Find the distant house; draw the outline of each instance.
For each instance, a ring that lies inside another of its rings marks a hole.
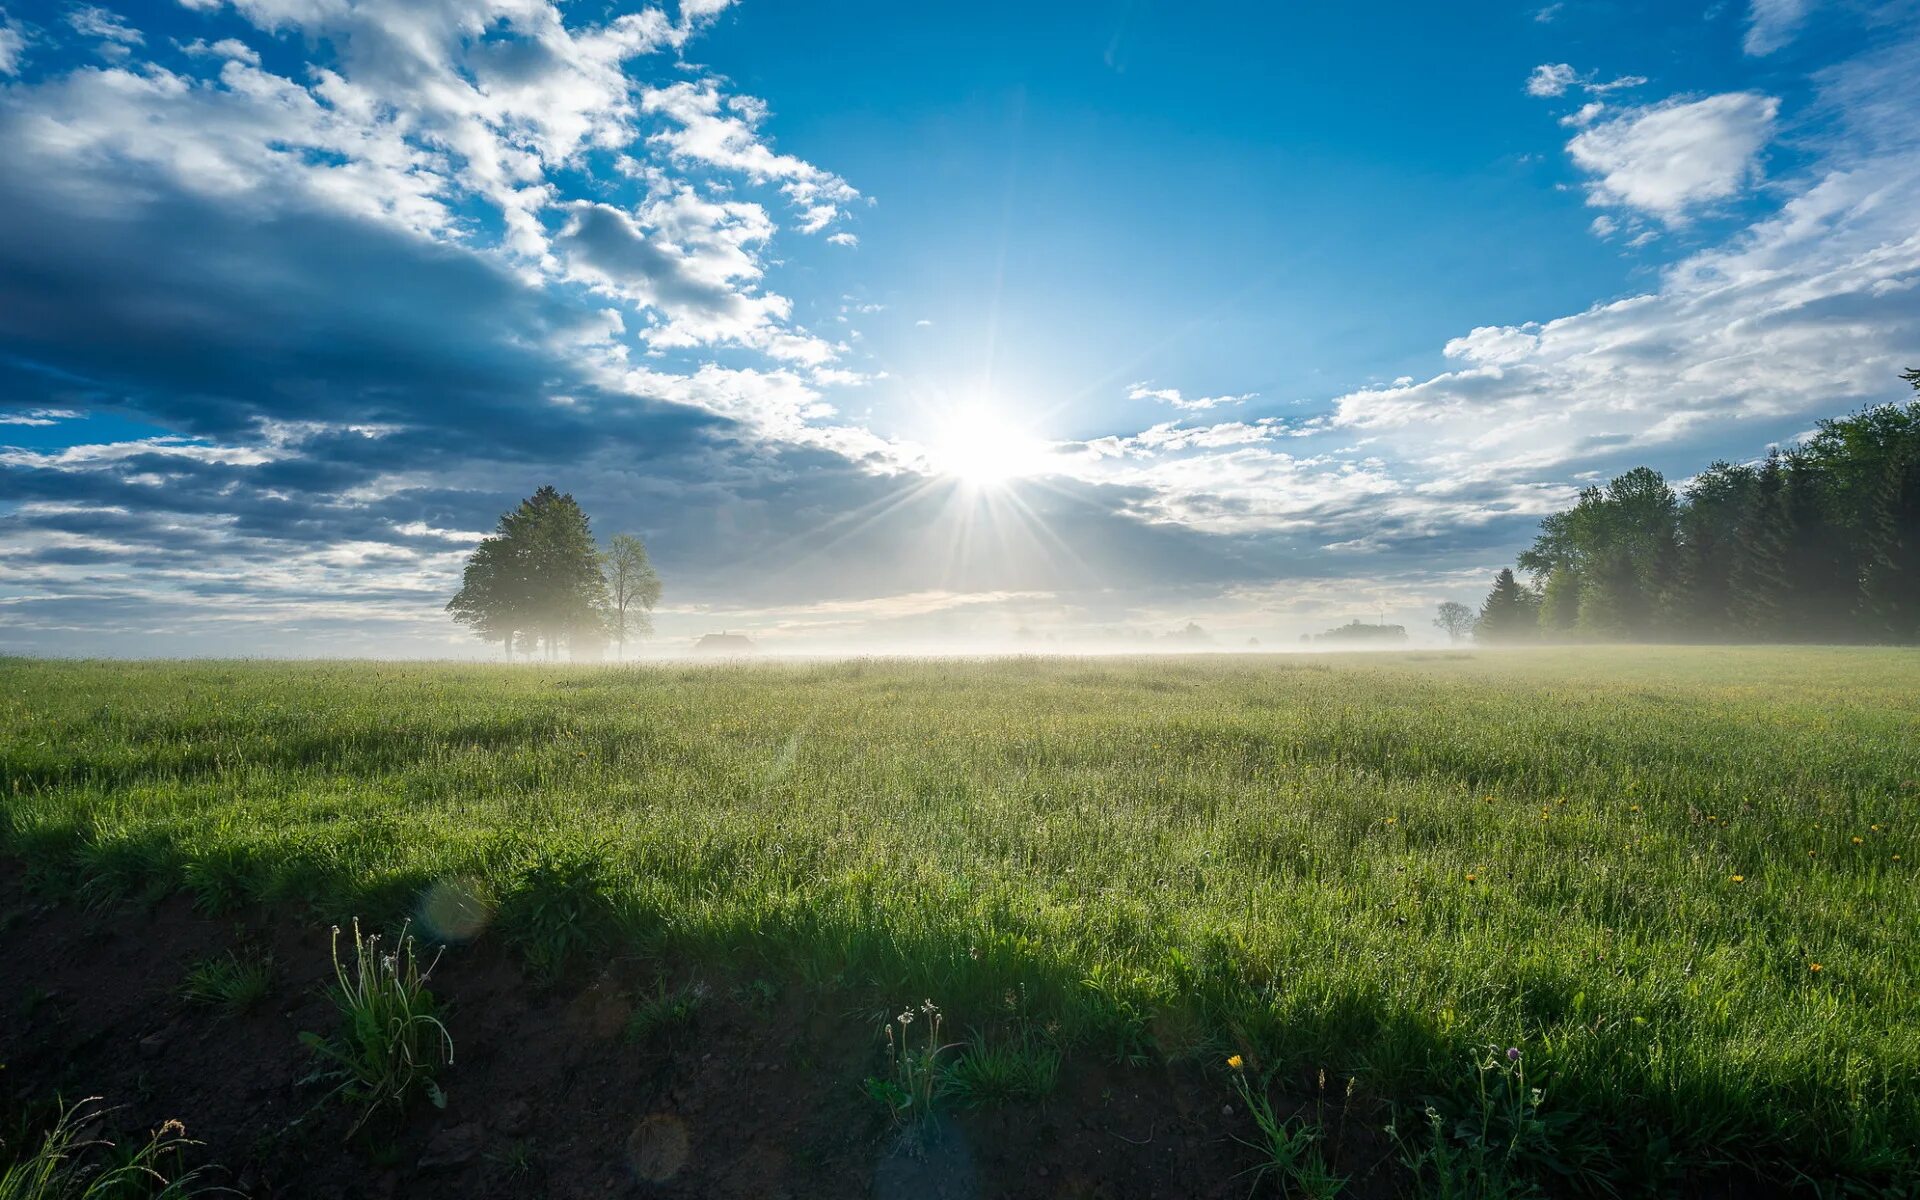
[[[695,643],[694,648],[697,652],[736,655],[753,654],[756,649],[754,643],[744,635],[722,632],[703,635]]]
[[[1366,624],[1356,620],[1313,638],[1316,643],[1359,644],[1405,643],[1409,638],[1404,626],[1384,624]]]

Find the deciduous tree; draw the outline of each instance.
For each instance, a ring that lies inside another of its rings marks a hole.
[[[503,642],[510,658],[516,639],[544,647],[551,658],[562,645],[604,633],[607,589],[587,517],[571,495],[546,485],[501,518],[495,532],[476,547],[464,570],[461,589],[445,606],[456,622],[464,624],[485,640]]]
[[[618,656],[624,657],[626,640],[630,637],[641,638],[652,634],[651,613],[662,593],[662,583],[640,538],[626,534],[617,534],[611,540],[601,562],[609,596],[608,628],[616,643]]]

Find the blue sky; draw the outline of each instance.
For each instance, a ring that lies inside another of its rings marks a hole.
[[[1021,634],[1067,647],[1138,643],[1195,619],[1226,644],[1279,643],[1366,612],[1420,627],[1440,599],[1470,600],[1579,486],[1644,462],[1680,479],[1714,458],[1751,458],[1825,417],[1902,394],[1896,372],[1920,357],[1920,147],[1915,4],[1821,0],[1372,7],[1187,4],[547,3],[543,0],[170,0],[98,4],[5,2],[0,14],[0,337],[0,648],[37,652],[479,654],[438,612],[466,551],[504,508],[545,481],[576,492],[603,532],[640,532],[667,576],[660,644],[727,627],[789,649],[980,646]]]

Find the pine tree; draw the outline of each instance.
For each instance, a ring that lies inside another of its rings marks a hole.
[[[1821,420],[1814,435],[1784,453],[1774,451],[1760,468],[1716,462],[1691,483],[1684,498],[1676,498],[1658,471],[1636,467],[1601,487],[1586,487],[1570,509],[1543,518],[1537,538],[1517,559],[1541,591],[1498,583],[1482,615],[1483,637],[1511,640],[1510,613],[1521,605],[1537,609],[1537,631],[1547,636],[1724,638],[1803,640],[1865,637],[1871,640],[1920,641],[1920,401],[1871,407],[1846,417]],[[1902,376],[1920,391],[1920,369]]]
[[[1537,635],[1538,623],[1536,612],[1537,596],[1518,582],[1512,570],[1503,568],[1498,574],[1475,625],[1475,640],[1491,643],[1507,643],[1528,640]]]
[[[1853,536],[1833,517],[1831,497],[1835,484],[1821,464],[1796,448],[1784,455],[1782,506],[1785,516],[1782,547],[1785,587],[1781,596],[1787,633],[1794,640],[1840,640],[1849,634],[1858,610],[1859,570],[1853,559]]]
[[[1904,464],[1890,463],[1871,504],[1865,523],[1860,584],[1861,623],[1868,634],[1898,641],[1912,641],[1920,630],[1914,627],[1914,592],[1920,589],[1920,580],[1903,578],[1913,573],[1907,569],[1914,557],[1898,518],[1898,504]]]
[[[1672,587],[1662,601],[1662,624],[1672,633],[1683,638],[1725,640],[1735,628],[1731,582],[1743,522],[1754,497],[1757,474],[1750,466],[1717,462],[1696,477],[1688,489],[1678,520],[1678,539]]]
[[[1730,577],[1731,613],[1737,634],[1769,641],[1787,636],[1784,601],[1788,587],[1785,575],[1785,548],[1788,531],[1784,494],[1784,473],[1778,452],[1771,452],[1757,475],[1752,495],[1741,523]]]

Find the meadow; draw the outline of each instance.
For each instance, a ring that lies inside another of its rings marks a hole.
[[[415,917],[426,931],[517,945],[535,975],[558,980],[616,949],[751,968],[879,1007],[932,997],[959,1026],[1032,1029],[1074,1059],[1222,1067],[1228,1054],[1286,1081],[1325,1070],[1413,1146],[1428,1131],[1423,1111],[1460,1112],[1511,1046],[1541,1089],[1526,1166],[1567,1189],[1640,1193],[1721,1168],[1906,1195],[1920,1172],[1920,840],[1920,651],[1802,648],[1589,648],[1487,652],[556,667],[345,663],[0,662],[0,848],[42,886],[101,904],[186,889],[210,913],[265,907],[292,920]]]

